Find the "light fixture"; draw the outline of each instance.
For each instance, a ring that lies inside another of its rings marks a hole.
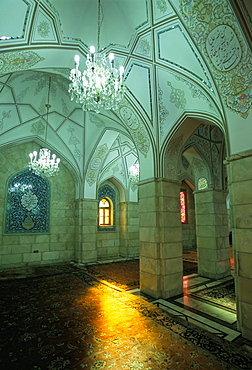
[[[131,181],[134,185],[138,183],[139,181],[139,166],[140,168],[139,164],[138,159],[129,169],[129,177]]]
[[[59,171],[59,165],[60,159],[56,157],[56,154],[52,154],[52,158],[51,156],[51,152],[49,149],[45,148],[41,148],[38,155],[37,151],[34,151],[29,154],[30,160],[29,164],[28,165],[29,169],[37,175],[47,177],[55,176]],[[49,103],[50,90],[51,82],[51,77],[49,77],[48,101],[49,102],[45,105],[47,110],[47,120],[45,128],[45,141],[47,141],[47,132],[48,116],[49,110],[51,106]]]
[[[79,65],[80,59],[79,55],[75,55],[75,68],[71,70],[69,78],[72,81],[69,85],[69,92],[72,100],[76,99],[76,102],[82,104],[82,109],[85,111],[94,111],[99,113],[101,108],[115,110],[119,108],[119,103],[122,101],[125,89],[125,85],[123,80],[124,72],[124,67],[122,66],[118,69],[115,68],[114,54],[110,53],[107,59],[103,53],[99,53],[100,47],[100,27],[101,29],[100,15],[101,7],[100,0],[98,0],[98,51],[96,54],[94,45],[90,47],[90,54],[87,55],[86,64],[87,69],[82,72],[79,69]]]

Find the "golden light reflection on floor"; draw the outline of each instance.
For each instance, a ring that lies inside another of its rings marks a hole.
[[[112,368],[117,370],[122,369],[127,369],[131,370],[140,369],[150,370],[171,369],[187,369],[191,367],[209,369],[223,369],[216,363],[211,363],[208,356],[203,355],[201,351],[196,347],[188,342],[184,342],[179,333],[185,330],[180,324],[172,323],[172,331],[157,323],[169,321],[164,311],[132,294],[111,288],[108,284],[102,284],[97,282],[94,286],[87,287],[76,300],[76,308],[81,309],[87,321],[86,325],[89,331],[85,329],[82,331],[89,334],[83,337],[83,339],[90,349],[89,354],[89,358],[86,363],[92,370],[97,368],[102,369]],[[187,279],[184,284],[187,290]]]
[[[124,292],[115,292],[115,296],[109,287],[104,286],[100,291],[97,297],[97,288],[89,288],[85,296],[78,298],[77,303],[84,308],[85,301],[88,303],[88,307],[92,309],[93,317],[92,325],[95,329],[94,342],[103,344],[108,351],[105,356],[110,357],[112,352],[124,351],[126,357],[131,354],[135,360],[135,364],[132,368],[138,368],[140,363],[147,364],[150,350],[154,354],[157,339],[164,336],[152,329],[152,322],[141,314],[134,306],[135,297],[129,294],[126,299]],[[96,355],[96,359],[100,361],[104,360],[104,353]],[[124,304],[129,303],[131,297],[133,306]],[[143,336],[143,333],[148,333],[148,336]],[[155,356],[161,356],[157,352]]]

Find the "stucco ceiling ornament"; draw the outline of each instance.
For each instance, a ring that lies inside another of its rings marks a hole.
[[[87,178],[86,180],[89,185],[90,186],[91,186],[95,183],[98,173],[99,169],[100,169],[105,158],[108,152],[108,147],[107,143],[101,144],[103,145],[98,146],[89,164],[87,172]]]
[[[11,118],[11,110],[7,111],[9,112],[3,111],[2,114],[2,118],[0,120],[0,131],[4,130],[3,129],[4,121],[6,118]]]
[[[19,51],[21,52],[17,52],[3,53],[0,58],[0,73],[14,72],[16,71],[29,69],[36,64],[41,61],[45,59],[41,57],[36,53],[32,51]]]
[[[150,147],[150,142],[147,131],[143,123],[141,123],[138,117],[131,107],[123,105],[119,110],[119,114],[121,118],[130,132],[137,149],[146,157]]]
[[[206,164],[200,158],[194,157],[193,156],[192,164],[194,175],[195,180],[195,184],[200,185],[201,187],[201,189],[196,189],[199,190],[203,190],[203,185],[204,186],[208,185],[210,181],[207,179],[209,179],[209,175]],[[206,181],[201,180],[204,178]],[[204,187],[205,190],[207,188],[205,187]]]
[[[167,179],[177,180],[178,178],[178,167],[179,159],[183,144],[183,135],[181,135],[177,137],[171,140],[171,141],[168,145],[165,155],[164,160],[164,177],[169,178]]]
[[[167,116],[169,115],[169,111],[166,108],[163,101],[163,92],[161,88],[159,86],[158,91],[158,105],[160,128],[160,132],[161,138],[164,134],[164,125],[166,121]]]
[[[251,51],[245,43],[240,29],[236,26],[237,22],[236,18],[229,1],[225,0],[206,0],[203,2],[189,2],[180,0],[180,5],[181,13],[187,24],[188,29],[198,46],[204,53],[209,60],[213,75],[218,85],[221,94],[227,107],[240,114],[243,119],[247,117],[252,104],[252,85],[251,74],[247,71],[251,71],[252,65]],[[239,84],[233,82],[239,78]]]
[[[81,144],[81,143],[77,136],[74,135],[74,133],[75,129],[73,127],[69,126],[70,127],[66,130],[70,133],[70,137],[68,142],[69,146],[72,145],[74,146],[74,155],[76,159],[80,160],[82,156],[81,150],[76,146]]]
[[[191,92],[192,97],[194,98],[198,98],[202,99],[208,103],[210,109],[216,112],[217,112],[217,110],[215,106],[211,100],[209,98],[203,91],[200,87],[183,76],[181,75],[175,75],[175,78],[176,80],[184,82],[189,88]]]
[[[41,21],[37,27],[38,32],[39,36],[43,37],[45,38],[49,36],[50,28],[50,24],[46,21]]]
[[[34,122],[31,127],[30,132],[36,135],[43,135],[45,131],[45,127],[43,122],[41,121],[43,120],[39,120],[39,121]]]

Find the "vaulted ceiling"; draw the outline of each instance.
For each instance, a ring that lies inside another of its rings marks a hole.
[[[1,0],[0,47],[0,146],[30,140],[42,145],[46,142],[53,149],[70,165],[78,178],[86,182],[86,192],[93,196],[92,184],[100,182],[113,175],[126,187],[128,168],[138,159],[149,164],[142,167],[141,178],[147,178],[162,173],[160,159],[167,144],[178,127],[190,116],[195,123],[194,131],[199,124],[207,122],[219,126],[227,137],[232,128],[227,128],[227,114],[236,114],[240,119],[248,117],[252,97],[242,103],[240,98],[251,85],[251,51],[249,47],[249,33],[251,29],[250,4],[245,1],[216,0],[214,4],[209,0],[195,2],[180,0],[101,0],[100,48],[105,53],[114,52],[117,65],[124,64],[127,89],[125,100],[118,111],[83,112],[80,105],[71,100],[68,93],[69,71],[74,65],[74,54],[81,55],[80,70],[85,69],[85,59],[90,45],[98,46],[98,0]],[[220,33],[225,33],[226,43],[224,52],[220,40]],[[49,99],[51,107],[48,116],[45,106]],[[237,21],[242,18],[242,27]],[[48,121],[47,138],[45,128]]]

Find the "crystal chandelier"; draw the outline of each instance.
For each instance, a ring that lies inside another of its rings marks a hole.
[[[29,154],[30,159],[30,163],[28,165],[30,170],[32,170],[36,175],[48,177],[55,176],[59,171],[59,165],[60,159],[56,158],[56,154],[52,154],[52,159],[51,156],[51,152],[49,149],[45,148],[41,148],[39,152],[38,159],[37,156],[38,152],[34,151]]]
[[[82,108],[84,111],[88,111],[92,110],[99,113],[101,108],[114,110],[118,109],[120,101],[122,101],[125,89],[125,85],[123,80],[124,72],[124,67],[122,66],[118,69],[115,68],[114,54],[110,53],[107,59],[103,53],[99,53],[100,31],[101,26],[100,17],[100,0],[98,0],[98,53],[95,52],[95,46],[90,46],[90,54],[87,55],[86,64],[87,69],[82,72],[79,69],[79,65],[80,59],[79,55],[75,55],[75,68],[71,70],[69,78],[71,81],[68,92],[69,92],[72,100],[76,99],[76,102],[82,104]]]
[[[137,160],[129,169],[129,178],[133,184],[137,184],[139,181],[139,163]]]
[[[51,152],[49,149],[45,148],[41,148],[38,155],[37,151],[34,151],[29,154],[30,160],[29,164],[28,165],[29,169],[37,175],[47,177],[55,176],[59,171],[59,166],[60,158],[56,158],[56,154],[52,154],[52,158],[51,156]],[[51,77],[49,79],[48,102],[45,106],[46,106],[47,110],[47,120],[45,128],[45,142],[47,139],[47,133],[48,115],[50,107],[49,100],[50,91]]]

